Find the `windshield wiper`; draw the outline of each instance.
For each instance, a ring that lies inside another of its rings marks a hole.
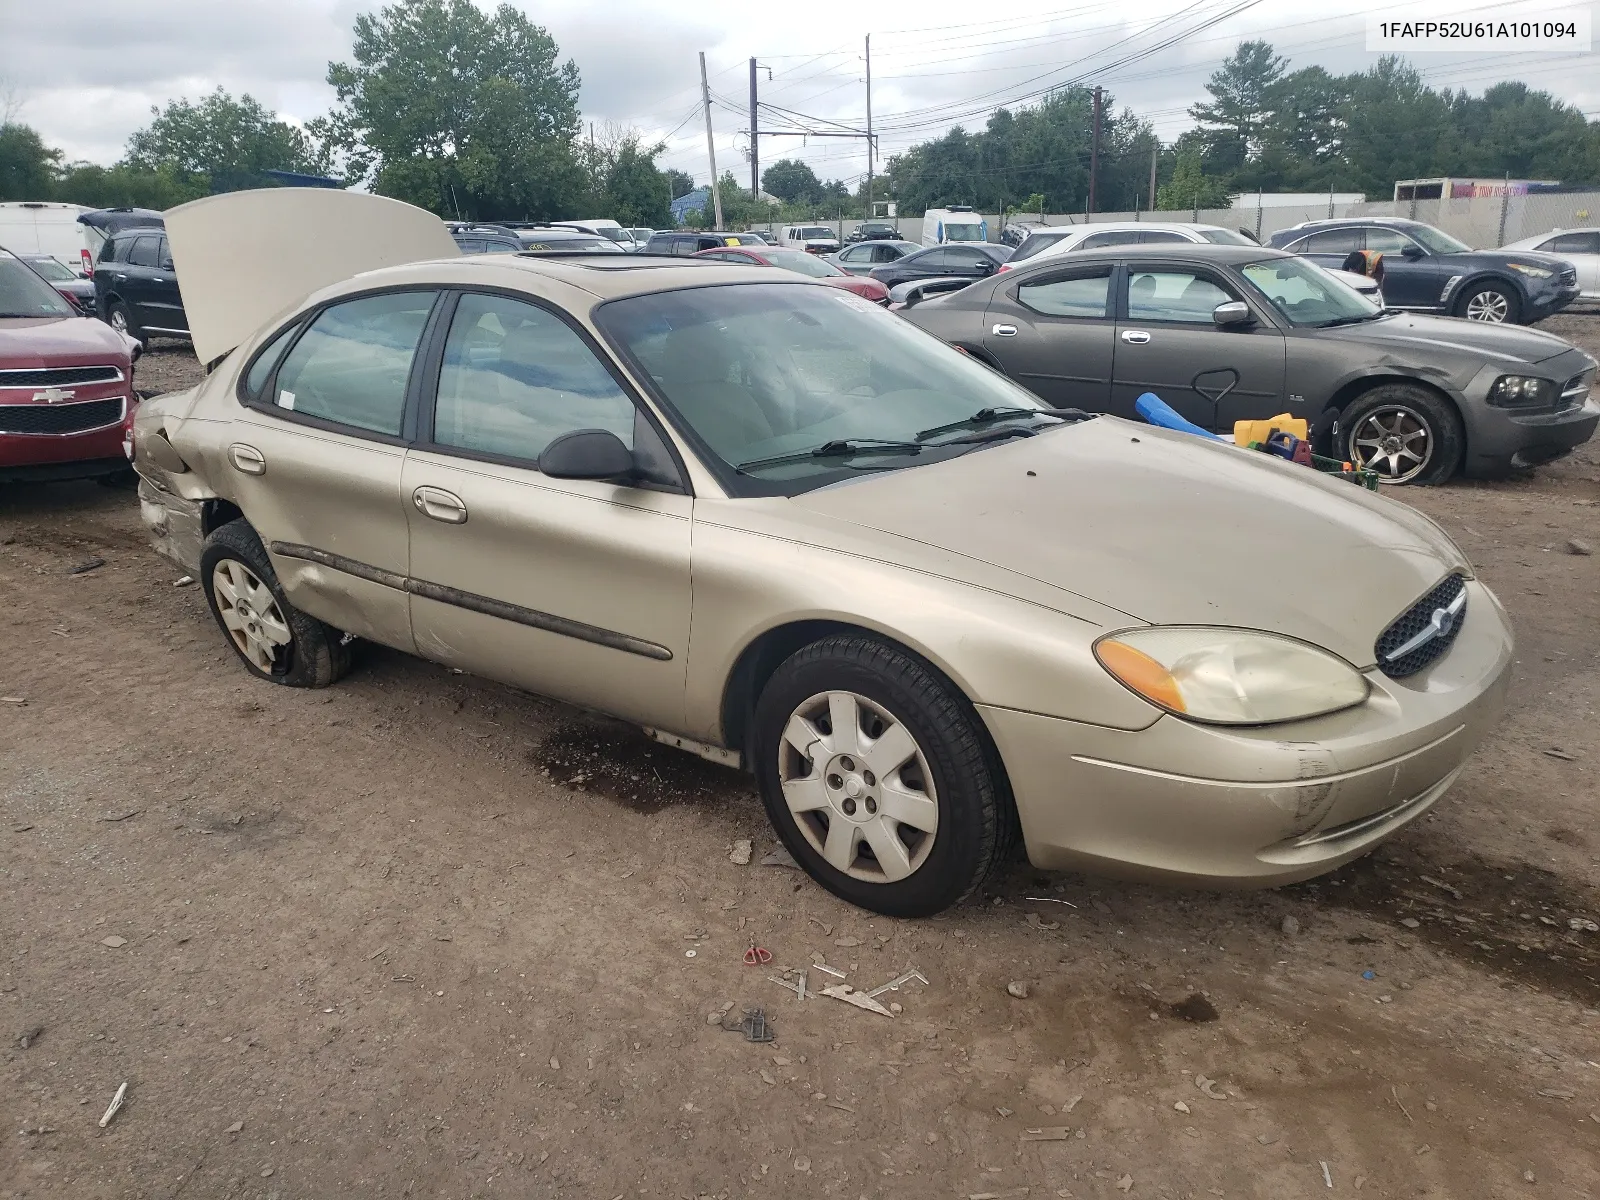
[[[989,407],[978,410],[969,417],[920,431],[916,436],[919,442],[946,432],[961,429],[980,427],[1001,420],[1025,417],[1029,418],[1044,417],[1066,420],[1084,419],[1088,415],[1074,409],[1048,410],[1017,407]]]
[[[1318,324],[1316,328],[1327,328],[1348,325],[1373,320],[1384,314],[1389,309],[1383,309],[1369,314],[1337,317]]]
[[[850,457],[867,454],[918,454],[925,448],[917,442],[870,438],[855,438],[829,441],[812,449],[743,462],[736,465],[735,469],[740,472],[831,457]]]

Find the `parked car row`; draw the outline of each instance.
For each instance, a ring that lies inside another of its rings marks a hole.
[[[1591,379],[1594,363],[1529,351],[1556,338],[1379,311],[1300,257],[1253,246],[1136,246],[1086,252],[1003,272],[906,311],[940,338],[842,288],[755,263],[519,254],[460,257],[435,218],[372,194],[259,192],[212,197],[168,214],[179,261],[216,263],[250,231],[251,272],[196,271],[190,297],[196,354],[216,366],[198,387],[143,403],[132,431],[143,519],[158,550],[195,577],[240,668],[264,683],[323,687],[350,669],[353,639],[379,643],[631,721],[661,740],[753,774],[776,833],[804,871],[837,895],[881,914],[927,916],[974,892],[1020,840],[1034,865],[1200,883],[1270,885],[1318,875],[1363,854],[1432,810],[1500,713],[1514,652],[1506,613],[1441,528],[1410,508],[1263,454],[1051,404],[985,363],[1074,322],[1096,331],[1089,350],[1011,360],[1017,376],[1091,401],[1105,359],[1107,408],[1140,379],[1214,406],[1282,389],[1290,351],[1312,355],[1291,376],[1379,358],[1362,339],[1393,329],[1391,358],[1436,339],[1496,337],[1501,354],[1462,355],[1451,377],[1538,376],[1553,358]],[[1241,366],[1193,376],[1218,341],[1252,346]],[[1524,412],[1528,386],[1493,380],[1481,399]],[[1147,354],[1127,380],[1115,375],[1122,347]]]

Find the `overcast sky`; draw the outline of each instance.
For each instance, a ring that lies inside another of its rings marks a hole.
[[[1365,12],[1412,15],[1417,6],[1358,0],[1339,17],[1309,17],[1309,6],[1264,0],[1224,18],[1242,0],[1087,0],[1069,9],[1056,0],[1023,6],[940,0],[880,7],[830,0],[776,6],[769,15],[730,0],[538,4],[513,0],[549,30],[582,73],[584,119],[632,126],[669,143],[662,163],[708,178],[697,52],[706,51],[712,91],[718,167],[748,178],[747,58],[759,58],[761,100],[846,128],[865,123],[863,37],[872,34],[873,107],[882,158],[959,123],[979,129],[989,109],[1052,84],[1077,80],[1105,85],[1116,100],[1152,119],[1164,141],[1181,133],[1209,75],[1243,37],[1265,37],[1297,67],[1318,64],[1335,73],[1363,69],[1378,58],[1365,50]],[[328,61],[348,58],[354,15],[379,6],[372,0],[145,0],[129,5],[98,0],[0,0],[0,81],[26,121],[70,158],[110,163],[119,157],[129,133],[149,120],[151,106],[220,87],[253,95],[293,120],[314,118],[333,101],[324,79]],[[1502,79],[1518,79],[1551,92],[1600,121],[1600,55],[1482,53],[1416,56],[1430,84],[1479,90]],[[867,165],[861,140],[762,138],[761,161],[802,157],[824,178],[858,179]],[[1454,16],[1572,16],[1593,6],[1556,0],[1502,3],[1459,0],[1442,10]],[[784,118],[763,116],[764,129]]]

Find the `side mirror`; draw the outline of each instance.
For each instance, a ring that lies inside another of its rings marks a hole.
[[[561,435],[549,443],[538,458],[538,471],[551,478],[601,480],[634,476],[637,470],[633,454],[613,432],[599,429],[581,429]]]
[[[1420,246],[1413,244],[1409,244],[1402,249],[1401,256],[1407,260],[1414,261],[1424,256],[1425,252]]]
[[[991,259],[985,258],[983,262],[980,266],[980,274],[985,275],[990,275],[995,273],[999,265]]]
[[[1239,327],[1254,324],[1254,318],[1248,305],[1241,301],[1230,301],[1219,305],[1213,311],[1213,321],[1217,327]]]

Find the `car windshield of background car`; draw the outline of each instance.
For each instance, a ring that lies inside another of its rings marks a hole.
[[[1050,411],[1036,396],[871,302],[841,289],[765,283],[692,288],[620,299],[600,306],[595,315],[603,331],[650,376],[679,416],[726,466],[815,449],[836,441],[913,441],[921,430],[965,419],[986,408]],[[921,454],[830,457],[752,469],[748,473],[786,493],[797,492],[855,471],[901,468],[947,456],[933,440]]]
[[[1243,235],[1232,230],[1220,228],[1200,231],[1200,236],[1206,241],[1214,244],[1246,246],[1260,244]]]
[[[27,260],[29,265],[43,278],[49,281],[72,281],[78,278],[75,273],[53,258]]]
[[[1419,242],[1432,253],[1439,254],[1462,253],[1471,252],[1472,248],[1448,234],[1431,226],[1420,225],[1406,227],[1404,231]]]
[[[949,242],[984,242],[983,227],[975,223],[952,223],[946,222],[944,229],[945,240]]]
[[[837,236],[832,229],[825,227],[806,227],[799,230],[799,236],[804,239],[833,239]]]
[[[847,273],[828,262],[813,255],[798,251],[786,253],[772,251],[768,257],[771,265],[815,278],[838,277]]]
[[[1040,232],[1030,233],[1017,248],[1009,260],[1013,264],[1032,257],[1053,246],[1071,235],[1068,231],[1046,233]]]
[[[1379,307],[1311,262],[1297,257],[1285,257],[1244,264],[1241,270],[1246,279],[1258,289],[1287,321],[1298,327],[1351,323],[1377,316],[1381,311]]]
[[[62,297],[31,268],[13,256],[0,252],[0,318],[73,316],[75,312]]]

